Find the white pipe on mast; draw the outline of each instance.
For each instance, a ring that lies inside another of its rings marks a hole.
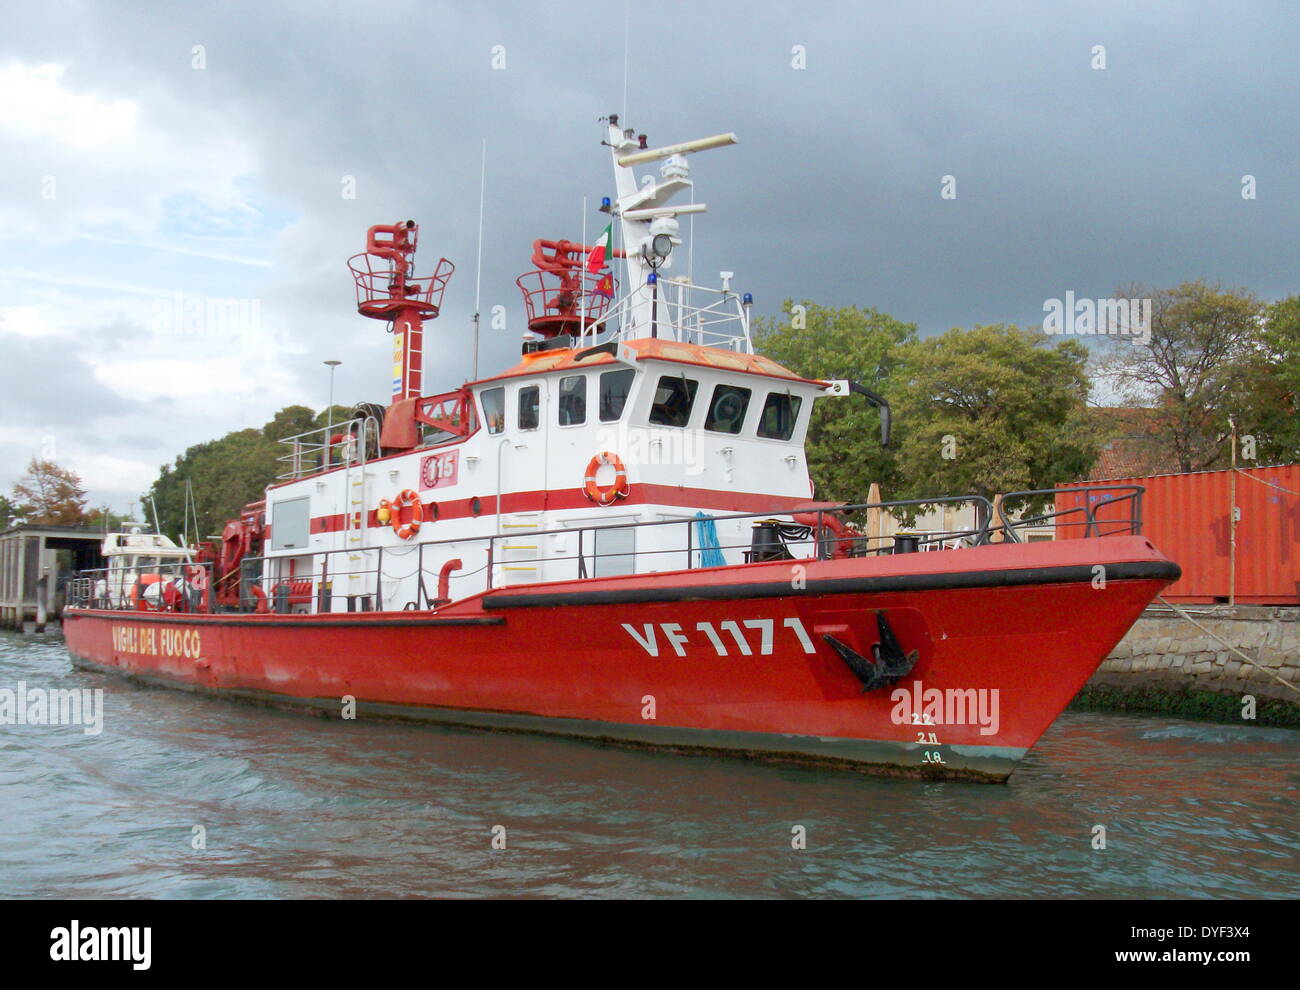
[[[619,157],[615,160],[619,166],[627,167],[667,157],[674,154],[683,154],[736,144],[738,140],[736,133],[725,133],[655,149],[648,149]]]
[[[486,139],[483,137],[481,155],[480,197],[478,232],[478,244],[475,301],[472,379],[478,380],[478,363],[479,359],[481,280],[485,188],[486,158]]]
[[[579,342],[584,341],[586,328],[585,321],[585,295],[586,265],[585,260],[579,271],[578,303],[580,318],[580,327]],[[587,244],[587,198],[584,194],[583,198],[582,221],[582,238],[581,243],[585,251]],[[612,256],[609,263],[612,268]]]

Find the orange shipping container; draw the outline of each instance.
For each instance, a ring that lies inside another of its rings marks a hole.
[[[1239,512],[1234,556],[1231,526],[1234,472],[1226,470],[1063,484],[1062,489],[1101,485],[1139,485],[1145,488],[1141,506],[1142,532],[1157,548],[1182,567],[1182,577],[1165,592],[1165,597],[1175,602],[1196,603],[1227,602],[1232,595],[1241,604],[1300,604],[1300,464],[1236,470],[1235,502]],[[1131,501],[1103,504],[1117,493],[1091,492],[1058,496],[1057,513],[1079,510],[1091,502],[1104,532],[1122,528],[1118,521],[1133,515]],[[1081,519],[1081,513],[1066,515],[1057,530],[1057,539],[1083,537],[1082,526],[1066,524]]]

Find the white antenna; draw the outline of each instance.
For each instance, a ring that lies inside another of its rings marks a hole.
[[[580,328],[579,341],[581,342],[585,336],[585,297],[586,265],[585,258],[583,264],[579,271],[579,288],[578,301],[580,317]],[[582,222],[582,236],[581,243],[585,249],[587,245],[587,198],[584,194],[583,199]],[[613,262],[612,258],[608,261],[612,269]]]
[[[628,79],[630,26],[630,0],[625,1],[625,35],[624,58],[624,69],[622,114],[621,118],[624,122],[624,127],[628,126],[627,107]]]
[[[477,381],[478,375],[479,343],[480,329],[480,310],[482,262],[483,228],[485,193],[486,155],[486,139],[482,138],[480,189],[480,203],[478,233],[478,248],[475,299],[473,357],[472,379]]]

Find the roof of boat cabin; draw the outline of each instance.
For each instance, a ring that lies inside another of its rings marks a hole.
[[[821,381],[800,376],[772,360],[761,355],[740,353],[736,351],[653,338],[640,338],[621,342],[620,346],[636,350],[638,360],[660,360],[724,371],[734,371],[807,384],[824,385]],[[520,363],[497,375],[469,383],[478,385],[510,378],[568,370],[580,370],[603,365],[623,363],[607,351],[591,354],[579,360],[577,356],[592,350],[589,346],[541,351],[524,355]]]

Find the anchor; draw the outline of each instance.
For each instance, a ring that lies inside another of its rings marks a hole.
[[[873,661],[863,656],[849,646],[828,634],[823,635],[824,641],[833,648],[863,685],[862,693],[868,692],[888,686],[910,673],[919,658],[919,652],[915,650],[904,652],[883,611],[877,611],[877,621],[879,642],[872,646]]]

